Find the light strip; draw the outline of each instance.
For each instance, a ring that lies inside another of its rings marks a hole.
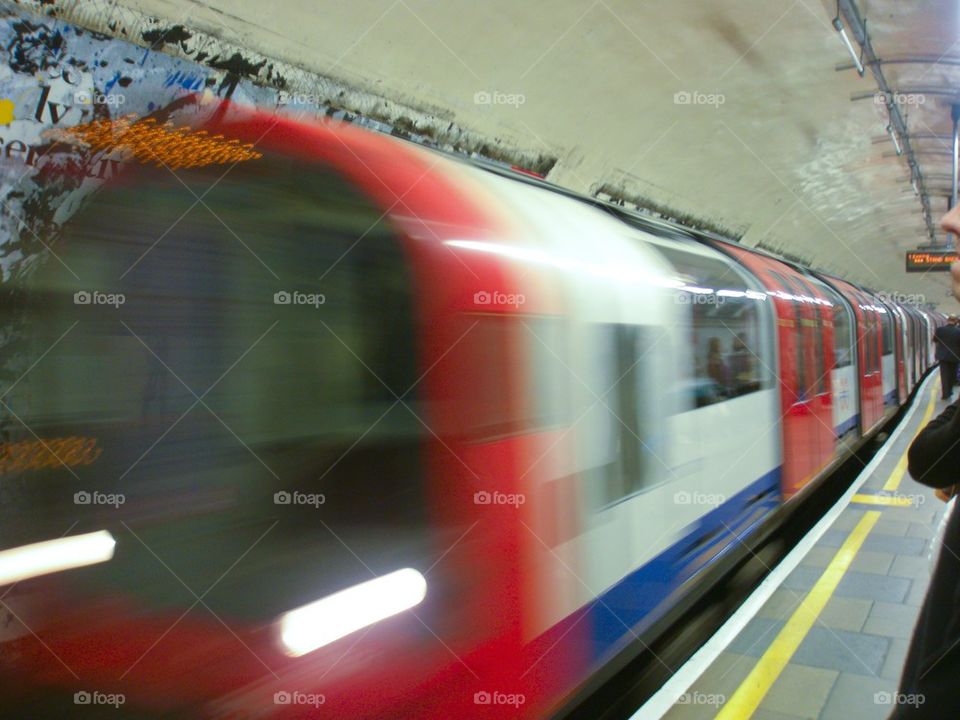
[[[566,271],[587,274],[600,278],[642,284],[656,285],[671,288],[679,288],[684,284],[677,279],[658,276],[644,272],[639,269],[626,269],[620,266],[592,263],[569,257],[545,252],[538,249],[498,243],[467,240],[446,240],[444,244],[456,248],[499,255],[520,261],[550,266]]]
[[[895,148],[896,152],[898,156],[902,155],[902,149],[899,143],[895,132],[893,129],[892,125],[888,125],[887,129]]]
[[[857,53],[854,48],[838,16],[833,19],[833,24],[847,48],[852,58],[858,72],[862,76],[864,73],[864,68]]]
[[[288,612],[280,618],[281,640],[288,655],[295,657],[300,656],[327,645],[351,633],[418,605],[425,598],[427,587],[425,578],[416,570],[405,568],[359,584]]]
[[[113,557],[116,541],[110,533],[104,530],[87,534],[51,540],[0,551],[0,586],[14,583],[31,578],[108,561]]]

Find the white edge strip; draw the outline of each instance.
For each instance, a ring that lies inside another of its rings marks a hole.
[[[929,384],[938,376],[933,371],[922,384],[914,396],[912,406],[884,445],[864,468],[846,492],[808,533],[766,577],[751,595],[702,647],[662,685],[660,689],[631,716],[630,720],[659,720],[675,705],[677,701],[714,662],[754,617],[766,602],[846,508],[854,495],[872,475],[909,424],[917,408],[925,404],[921,399],[926,397]]]

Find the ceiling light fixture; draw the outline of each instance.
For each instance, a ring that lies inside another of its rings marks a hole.
[[[836,29],[849,52],[858,72],[862,77],[864,73],[864,67],[839,17],[835,17],[833,21],[833,26]]]
[[[896,153],[898,156],[902,155],[902,149],[898,140],[895,132],[892,125],[888,124],[887,129],[888,132],[895,148]]]

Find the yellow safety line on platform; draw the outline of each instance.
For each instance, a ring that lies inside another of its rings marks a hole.
[[[769,647],[733,695],[716,716],[716,720],[745,720],[753,715],[767,693],[788,663],[822,612],[869,533],[881,515],[880,511],[867,511],[846,539],[814,586],[808,593]]]
[[[908,457],[906,451],[902,456],[884,485],[882,489],[889,492],[893,492],[897,490],[907,470]],[[937,390],[939,387],[939,382],[935,382],[931,390],[930,397],[925,414],[911,438],[911,442],[928,423],[934,411]]]
[[[865,494],[856,493],[852,498],[852,502],[876,505],[904,507],[911,506],[913,501],[910,498],[901,496],[889,496]]]

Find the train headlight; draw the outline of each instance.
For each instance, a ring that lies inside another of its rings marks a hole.
[[[285,613],[280,619],[281,640],[288,655],[301,656],[333,642],[351,633],[418,605],[425,598],[427,587],[426,580],[418,571],[406,568],[372,579]]]

